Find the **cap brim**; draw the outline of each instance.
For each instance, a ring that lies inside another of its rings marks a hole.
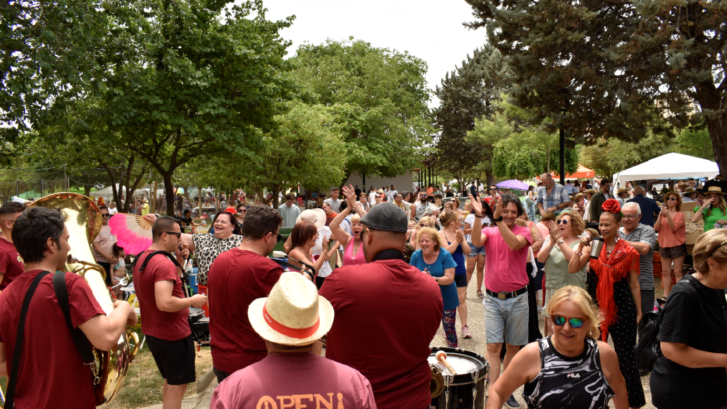
[[[330,329],[332,325],[334,317],[334,311],[332,306],[328,300],[319,295],[319,315],[320,323],[317,331],[309,337],[300,339],[287,336],[276,331],[268,325],[263,316],[263,310],[267,297],[257,299],[251,303],[248,309],[248,318],[254,330],[264,339],[274,343],[292,346],[301,346],[308,345],[322,338]]]

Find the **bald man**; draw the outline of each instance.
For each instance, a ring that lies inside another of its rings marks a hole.
[[[640,223],[646,225],[653,227],[656,218],[659,214],[661,210],[654,200],[645,196],[645,189],[641,186],[636,186],[634,189],[634,197],[625,203],[636,203],[639,205],[641,212],[641,218]]]

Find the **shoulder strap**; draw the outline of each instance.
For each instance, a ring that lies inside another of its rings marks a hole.
[[[78,351],[84,363],[88,365],[94,363],[95,359],[94,355],[92,351],[92,346],[80,328],[74,328],[72,324],[70,313],[69,300],[65,277],[66,273],[56,273],[53,277],[53,285],[58,302],[59,305],[64,315],[66,323]]]
[[[26,292],[22,306],[17,330],[16,341],[13,356],[13,362],[7,385],[6,394],[6,399],[4,407],[10,408],[14,408],[14,397],[17,384],[17,379],[22,351],[22,347],[24,339],[24,332],[26,317],[30,302],[38,285],[43,278],[51,272],[43,271],[37,275]]]

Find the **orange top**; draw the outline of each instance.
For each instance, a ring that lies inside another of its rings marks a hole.
[[[686,242],[685,214],[681,211],[672,216],[673,223],[676,231],[673,231],[670,227],[666,216],[663,211],[660,218],[660,223],[655,224],[654,229],[655,231],[659,232],[658,242],[661,248],[668,248],[680,246]]]

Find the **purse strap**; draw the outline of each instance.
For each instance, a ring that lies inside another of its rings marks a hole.
[[[5,407],[10,408],[14,408],[14,398],[22,350],[26,317],[30,302],[38,285],[43,278],[51,272],[43,271],[38,274],[32,282],[25,295],[21,310],[16,338],[16,342],[13,354],[13,362],[7,386],[6,395]]]

